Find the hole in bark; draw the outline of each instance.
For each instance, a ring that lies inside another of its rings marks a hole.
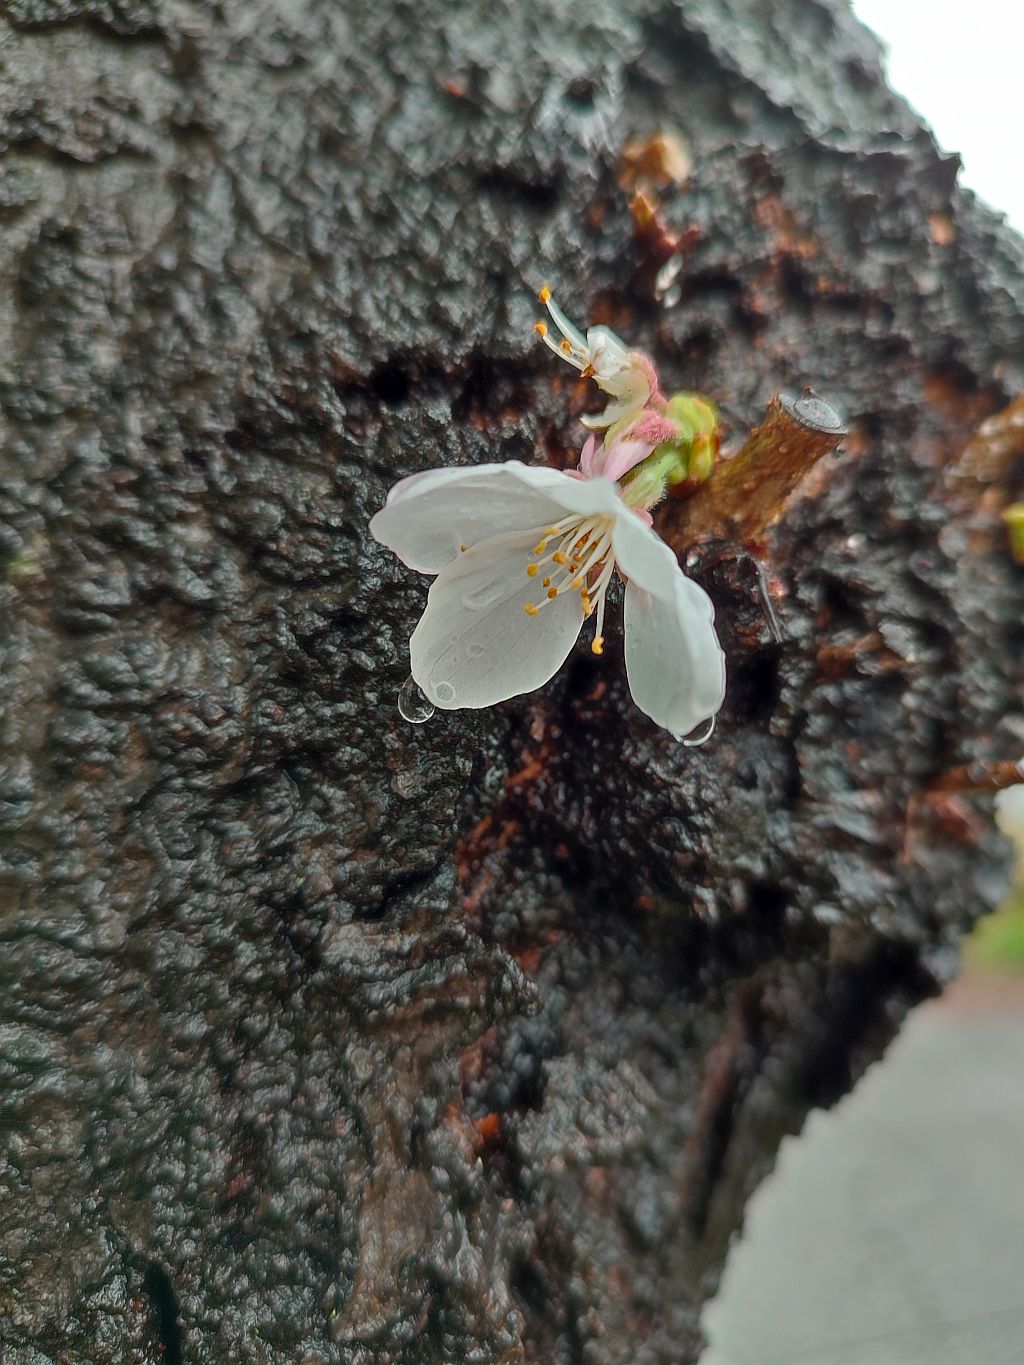
[[[398,362],[389,362],[374,369],[370,377],[370,387],[377,397],[388,407],[397,407],[407,401],[411,387],[410,377],[406,369]]]
[[[744,294],[744,283],[729,271],[718,269],[709,269],[695,272],[687,279],[685,294],[691,300],[707,296],[722,295],[734,297]]]
[[[755,880],[748,884],[747,891],[749,910],[758,919],[780,921],[784,915],[788,902],[788,897],[784,889],[776,883],[762,880]]]
[[[782,794],[786,809],[794,810],[799,802],[802,791],[802,777],[795,742],[791,741],[788,748],[785,779]]]
[[[701,327],[694,331],[684,338],[680,344],[680,357],[692,366],[707,362],[715,353],[719,346],[719,341],[712,327]]]
[[[526,208],[547,212],[554,208],[558,198],[558,188],[556,184],[530,180],[527,176],[511,169],[502,167],[493,169],[478,176],[476,183],[480,191],[511,201]]]
[[[822,588],[822,604],[828,616],[828,628],[833,631],[844,629],[863,629],[865,620],[861,597],[857,589],[837,578],[830,575],[825,578]]]
[[[513,1267],[509,1286],[512,1293],[520,1302],[530,1315],[543,1316],[548,1304],[548,1291],[544,1277],[533,1262],[524,1258]]]
[[[764,723],[770,718],[779,699],[781,687],[779,675],[779,659],[777,653],[767,651],[756,655],[747,662],[733,669],[728,690],[735,720],[738,725]]]
[[[182,1365],[184,1336],[179,1319],[179,1307],[169,1275],[158,1263],[152,1262],[146,1272],[143,1283],[144,1290],[151,1302],[157,1335],[162,1348],[164,1365]]]
[[[566,97],[568,102],[583,110],[592,109],[596,95],[596,84],[585,76],[572,81],[566,89]]]

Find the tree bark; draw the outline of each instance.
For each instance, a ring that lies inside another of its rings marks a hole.
[[[1022,571],[1008,555],[999,510],[1022,493],[1019,450],[984,497],[946,476],[976,427],[1020,389],[1024,367],[1024,252],[1016,236],[955,183],[957,167],[883,82],[876,45],[839,0],[649,0],[506,4],[7,0],[0,8],[3,251],[4,892],[0,929],[0,1355],[10,1363],[643,1365],[697,1360],[700,1306],[781,1136],[848,1089],[913,1004],[953,975],[960,933],[999,897],[1008,862],[982,796],[947,789],[954,769],[1014,760],[1022,750]],[[685,749],[632,708],[614,636],[599,661],[582,646],[547,688],[484,713],[452,712],[411,728],[395,708],[426,586],[368,538],[367,522],[395,479],[424,467],[511,458],[569,463],[589,396],[532,337],[536,288],[546,280],[576,320],[603,320],[654,356],[668,385],[709,393],[737,450],[775,392],[811,384],[851,427],[839,457],[824,456],[751,551],[672,502],[657,523],[714,598],[731,681],[713,742]],[[622,149],[657,132],[686,139],[693,169],[651,189],[653,220],[618,182]]]

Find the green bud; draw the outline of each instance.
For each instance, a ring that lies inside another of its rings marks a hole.
[[[680,478],[670,479],[671,484],[684,481],[703,482],[710,476],[718,449],[717,422],[717,410],[711,402],[697,393],[679,392],[670,397],[665,416],[678,427],[679,434],[676,444],[686,456],[686,472]]]
[[[650,509],[664,497],[667,489],[685,483],[702,483],[710,477],[718,450],[717,411],[710,401],[695,393],[681,392],[673,395],[669,401],[664,415],[676,428],[678,435],[664,441],[623,480],[623,497],[630,505]]]

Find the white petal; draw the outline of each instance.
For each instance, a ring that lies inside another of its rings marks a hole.
[[[626,586],[624,614],[626,671],[631,692],[636,705],[658,724],[680,740],[717,713],[725,696],[725,661],[713,624],[713,607],[705,592],[676,567],[671,594],[655,597],[633,580]]]
[[[619,513],[613,533],[613,549],[617,564],[624,576],[655,596],[669,598],[673,595],[675,577],[681,573],[675,555],[656,533],[634,513],[620,503]]]
[[[616,486],[607,479],[580,479],[573,474],[542,466],[529,466],[513,461],[503,467],[513,469],[517,478],[536,492],[551,498],[561,508],[560,517],[570,512],[588,513],[595,510],[606,510],[610,513],[621,507]]]
[[[430,587],[427,608],[410,641],[412,677],[434,705],[444,709],[481,708],[538,688],[556,672],[569,653],[584,622],[580,596],[571,590],[549,601],[539,578],[528,578],[526,571],[536,540],[535,533],[500,536],[480,544],[445,567]],[[528,616],[523,608],[528,601],[544,605],[535,616]]]
[[[607,374],[597,373],[596,382],[606,392],[611,394],[626,409],[642,409],[650,395],[650,385],[643,371],[631,365]]]
[[[599,378],[615,373],[629,364],[630,353],[622,341],[608,328],[602,325],[590,327],[586,338],[591,362]]]
[[[473,544],[513,530],[542,527],[564,515],[560,504],[546,490],[560,490],[562,483],[578,482],[553,469],[532,469],[516,461],[431,470],[408,477],[393,487],[384,506],[370,521],[370,532],[411,568],[434,574],[460,554],[460,546]]]

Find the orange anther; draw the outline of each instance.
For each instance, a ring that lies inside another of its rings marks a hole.
[[[539,298],[542,303],[547,304],[551,298],[551,290],[546,284],[541,287],[539,294]]]

